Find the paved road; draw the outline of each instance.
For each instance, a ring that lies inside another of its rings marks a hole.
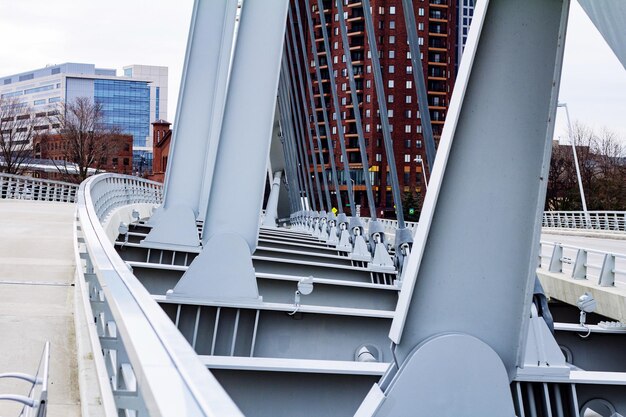
[[[605,252],[609,252],[623,254],[626,256],[626,239],[614,239],[580,236],[545,233],[541,236],[541,241],[553,242],[557,242],[568,245],[589,249],[599,250]]]
[[[81,415],[78,384],[74,315],[74,266],[72,224],[75,206],[71,204],[6,200],[0,200],[0,353],[0,372],[23,372],[32,374],[36,371],[45,341],[51,341],[48,417],[72,417]],[[28,394],[29,384],[3,379],[0,383],[0,394]],[[21,408],[14,403],[0,401],[0,416],[17,416]]]

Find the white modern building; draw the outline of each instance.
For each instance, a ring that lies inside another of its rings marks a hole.
[[[93,64],[65,63],[8,76],[0,77],[0,98],[4,99],[16,97],[31,109],[31,115],[41,122],[35,124],[35,130],[46,130],[55,126],[48,126],[47,113],[55,110],[59,102],[70,102],[79,97],[87,97],[102,104],[106,123],[119,127],[127,134],[133,135],[133,164],[136,171],[144,171],[150,168],[152,163],[152,120],[167,119],[168,67],[137,65],[123,67],[123,75],[118,75],[116,70],[97,68]]]

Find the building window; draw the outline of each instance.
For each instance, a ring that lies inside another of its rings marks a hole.
[[[424,24],[423,22],[419,22],[418,25],[418,29],[419,31],[423,31],[424,29]]]
[[[369,118],[371,114],[371,113],[370,109],[366,109],[365,113],[365,117]]]
[[[389,28],[391,29],[395,29],[395,22],[396,21],[392,20],[389,23]]]
[[[409,110],[405,110],[405,117],[407,118],[411,118],[412,112],[410,109]]]
[[[51,71],[51,75],[59,74],[60,72],[60,68],[56,67],[58,68],[52,68]]]
[[[338,49],[338,43],[336,40],[333,45],[333,49],[336,49],[334,50]]]
[[[370,129],[370,124],[366,124],[365,126],[365,130],[366,132],[370,132],[371,128]]]
[[[412,66],[410,65],[408,66],[406,66],[406,73],[408,74],[412,74],[413,70]]]
[[[395,73],[395,66],[393,65],[389,65],[388,70],[389,73]]]
[[[388,109],[388,116],[389,118],[393,117],[393,109]]]
[[[411,80],[407,80],[406,83],[406,88],[408,89],[412,88],[412,82]]]
[[[390,6],[389,9],[389,14],[393,14],[392,15],[396,13],[396,7],[394,6]]]
[[[405,154],[404,157],[404,162],[409,163],[411,162],[411,155],[409,154]]]
[[[366,88],[371,88],[371,80],[366,80]]]
[[[41,100],[36,100],[34,101],[34,105],[41,105],[46,103],[46,100],[44,99],[39,99]]]
[[[392,95],[388,95],[388,103],[393,103],[394,101],[394,96]]]
[[[409,139],[405,139],[405,148],[411,148],[411,140]]]
[[[379,153],[378,152],[375,156],[375,161],[377,162],[381,162],[382,160],[382,155]]]
[[[422,133],[422,127],[423,126],[420,125],[416,126],[416,133]]]
[[[31,74],[27,74],[19,76],[19,81],[25,81],[34,79],[34,73],[29,73]]]
[[[389,50],[388,52],[388,56],[390,59],[394,59],[395,57],[395,51],[393,50]]]
[[[389,88],[393,88],[394,86],[394,81],[395,80],[392,79],[388,80],[388,86]]]
[[[366,102],[369,103],[371,102],[371,97],[368,93],[368,95],[366,95]]]
[[[346,97],[342,97],[341,102],[342,105],[346,105],[347,103]]]
[[[422,147],[422,141],[420,140],[416,140],[416,148],[421,149]]]
[[[418,37],[418,44],[420,45],[424,45],[424,38],[422,37]]]
[[[59,97],[51,97],[53,98],[49,98],[48,101],[50,103],[56,103],[61,101],[61,98]]]
[[[419,8],[418,11],[418,15],[420,16],[424,16],[424,8]]]
[[[405,103],[409,104],[412,103],[412,96],[408,95],[406,96],[405,97]]]
[[[411,125],[405,125],[405,133],[411,133]]]
[[[389,35],[389,43],[391,44],[395,44],[395,36],[391,35],[390,37]]]

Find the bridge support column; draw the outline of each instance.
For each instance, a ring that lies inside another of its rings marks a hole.
[[[274,176],[270,193],[266,207],[265,216],[264,215],[263,225],[267,227],[276,227],[276,222],[278,217],[277,210],[280,189],[282,174],[279,170],[279,172],[274,173]]]
[[[431,176],[421,216],[403,276],[403,283],[390,333],[395,363],[363,403],[371,406],[367,415],[403,415],[410,409],[417,416],[483,415],[492,416],[515,415],[508,385],[524,361],[540,234],[560,78],[569,0],[491,0],[478,2]],[[464,401],[462,411],[452,405],[441,410],[436,404],[447,404],[459,380],[472,395]],[[408,386],[415,395],[425,383],[433,397],[423,399],[428,406],[411,407],[415,397],[406,396]],[[497,393],[488,396],[497,401],[484,408],[484,394]],[[427,369],[438,358],[444,368]],[[421,350],[422,364],[414,362]],[[445,370],[448,364],[456,364],[454,370]]]
[[[251,255],[256,248],[259,230],[259,220],[265,183],[265,173],[270,147],[284,37],[288,0],[278,0],[270,2],[251,1],[243,3],[220,139],[214,164],[212,185],[205,219],[203,241],[204,249],[191,265],[169,296],[211,299],[237,299],[258,300],[258,293]]]
[[[142,243],[148,245],[187,246],[198,247],[199,241],[196,220],[201,210],[201,197],[207,167],[211,166],[210,161],[217,147],[224,105],[234,33],[237,0],[205,1],[196,0],[193,10],[184,66],[169,165],[166,175],[164,204],[155,217],[153,229]]]

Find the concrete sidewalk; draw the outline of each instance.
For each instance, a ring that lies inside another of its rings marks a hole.
[[[81,415],[79,395],[74,316],[74,275],[73,232],[72,228],[75,205],[66,203],[36,202],[16,200],[0,200],[0,372],[23,372],[32,374],[36,371],[45,341],[51,342],[48,417],[72,417]],[[13,380],[0,380],[0,394],[28,394],[29,384]],[[21,406],[5,401],[0,401],[0,416],[7,417],[18,416]]]

